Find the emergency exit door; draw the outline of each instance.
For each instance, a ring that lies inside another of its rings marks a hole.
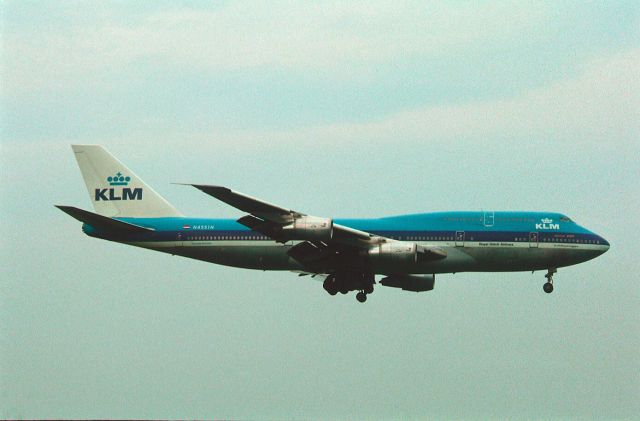
[[[529,235],[529,243],[530,247],[538,247],[539,237],[537,232],[531,232]]]

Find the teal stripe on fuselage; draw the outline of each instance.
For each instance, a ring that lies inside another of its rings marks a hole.
[[[485,212],[437,212],[368,219],[335,219],[334,222],[342,225],[369,232],[398,231],[421,231],[425,230],[444,231],[517,231],[527,232],[548,231],[547,229],[539,229],[536,225],[541,224],[543,220],[550,220],[559,227],[552,232],[589,234],[590,231],[571,221],[562,214],[549,212],[499,212],[491,213],[494,219],[485,221]],[[200,218],[182,217],[166,217],[164,218],[115,218],[124,221],[151,228],[157,231],[188,231],[198,226],[206,226],[208,231],[251,231],[233,219]],[[182,228],[186,226],[191,228]]]

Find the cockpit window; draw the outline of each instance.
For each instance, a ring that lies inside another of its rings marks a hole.
[[[565,216],[561,216],[563,217],[560,217],[560,221],[565,222],[572,222],[572,221],[569,217]]]

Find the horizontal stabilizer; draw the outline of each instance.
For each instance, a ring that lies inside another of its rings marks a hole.
[[[87,211],[74,207],[69,206],[55,205],[59,209],[76,219],[93,227],[100,230],[115,231],[126,233],[132,233],[153,232],[153,229],[121,221]]]

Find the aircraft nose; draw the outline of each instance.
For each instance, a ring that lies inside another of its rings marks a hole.
[[[597,239],[599,246],[600,244],[601,253],[599,254],[602,254],[609,250],[610,246],[610,244],[605,238],[601,236],[596,234]]]

